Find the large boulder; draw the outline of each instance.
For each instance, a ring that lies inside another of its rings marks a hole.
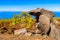
[[[48,31],[50,27],[50,18],[49,18],[45,15],[40,15],[39,18],[39,22],[38,29],[42,31],[41,32],[46,34]]]

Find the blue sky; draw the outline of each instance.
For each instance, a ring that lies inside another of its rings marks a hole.
[[[42,8],[53,11],[60,11],[60,0],[0,0],[0,11],[27,11],[38,8]]]

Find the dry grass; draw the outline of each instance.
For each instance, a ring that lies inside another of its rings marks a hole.
[[[54,40],[50,37],[44,38],[41,36],[27,36],[19,35],[7,34],[0,34],[0,40]]]

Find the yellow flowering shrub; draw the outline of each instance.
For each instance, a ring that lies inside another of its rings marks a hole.
[[[32,23],[36,21],[36,19],[31,17],[31,15],[26,12],[22,12],[20,19],[21,22],[25,22],[26,23],[26,27],[24,28],[30,28]]]
[[[21,14],[17,15],[15,14],[13,18],[11,19],[10,26],[15,25],[17,23],[26,23],[25,29],[26,28],[30,28],[32,23],[33,23],[37,20],[31,16],[31,15],[26,12],[22,12]]]

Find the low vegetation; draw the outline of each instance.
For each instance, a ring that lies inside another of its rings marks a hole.
[[[31,16],[31,15],[26,12],[22,12],[21,14],[17,15],[15,14],[13,18],[5,20],[0,20],[0,33],[2,33],[6,32],[11,33],[15,30],[22,28],[27,28],[27,29],[31,28],[31,25],[36,22],[36,19]]]

